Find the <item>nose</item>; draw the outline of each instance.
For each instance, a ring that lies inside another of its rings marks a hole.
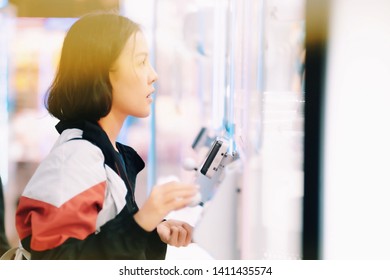
[[[151,65],[150,69],[151,69],[149,77],[149,81],[151,85],[152,84],[158,80],[158,75],[154,68]]]

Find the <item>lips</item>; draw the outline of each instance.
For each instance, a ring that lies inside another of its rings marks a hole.
[[[149,102],[153,102],[153,100],[152,96],[153,92],[152,92],[146,96],[146,98],[148,101]]]
[[[154,90],[150,92],[146,97],[147,98],[152,98],[152,94],[154,93]]]

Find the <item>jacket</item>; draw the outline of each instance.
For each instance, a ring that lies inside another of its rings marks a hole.
[[[107,135],[98,124],[86,121],[72,122],[61,122],[57,124],[56,128],[60,135],[49,154],[41,163],[27,185],[20,199],[16,214],[16,227],[24,248],[31,252],[32,259],[165,259],[167,245],[160,240],[156,230],[149,232],[142,229],[135,221],[133,216],[138,210],[134,195],[136,178],[137,174],[144,168],[145,164],[139,155],[130,147],[116,143],[120,155],[115,151]]]

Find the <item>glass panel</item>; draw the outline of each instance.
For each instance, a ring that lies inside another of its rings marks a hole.
[[[0,129],[2,132],[0,135],[0,151],[2,151],[0,154],[0,175],[5,186],[8,180],[8,153],[5,151],[8,151],[8,108],[7,104],[8,84],[7,76],[8,76],[7,69],[8,71],[8,59],[9,39],[11,35],[14,20],[14,16],[12,13],[6,12],[4,10],[0,12]]]
[[[265,2],[264,67],[264,84],[262,102],[262,127],[261,150],[259,157],[261,165],[261,179],[256,183],[259,187],[259,216],[260,226],[258,227],[260,239],[258,243],[258,258],[275,259],[301,259],[300,244],[302,226],[303,170],[303,110],[304,100],[303,85],[305,22],[305,0],[289,1],[269,0]]]
[[[43,97],[53,78],[56,68],[62,44],[66,29],[73,23],[74,19],[28,18],[14,18],[12,27],[8,26],[8,31],[13,30],[9,37],[9,49],[6,55],[1,57],[9,62],[6,75],[9,88],[7,99],[8,103],[8,117],[7,130],[9,134],[7,166],[8,170],[8,182],[6,182],[5,202],[6,210],[6,229],[10,244],[14,246],[19,242],[14,225],[14,218],[17,202],[25,186],[40,162],[48,153],[58,136],[54,126],[58,121],[49,115],[43,105]]]

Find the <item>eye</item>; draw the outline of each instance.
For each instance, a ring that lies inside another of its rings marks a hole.
[[[139,66],[145,66],[146,64],[146,59],[141,60],[139,62]]]
[[[147,55],[143,55],[142,57],[140,56],[138,61],[138,65],[141,66],[145,66],[147,65],[149,61],[148,62],[148,57]]]

